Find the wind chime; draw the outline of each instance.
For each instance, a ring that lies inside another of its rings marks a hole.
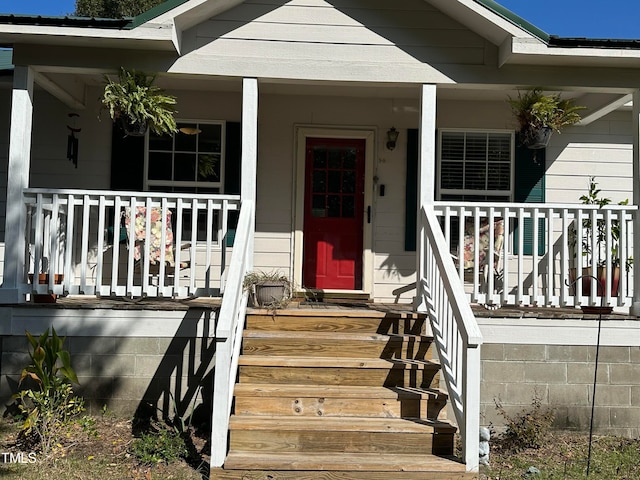
[[[75,135],[81,131],[78,125],[79,114],[75,113],[69,113],[68,115],[69,119],[69,123],[72,125],[67,125],[67,127],[70,132],[68,136],[67,149],[67,159],[73,163],[76,169],[78,164],[78,139]]]

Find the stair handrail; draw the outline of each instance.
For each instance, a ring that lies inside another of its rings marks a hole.
[[[253,241],[252,226],[255,215],[254,203],[249,200],[242,200],[234,244],[228,271],[228,276],[215,331],[216,351],[213,400],[211,444],[211,467],[219,467],[223,465],[227,453],[229,421],[233,396],[247,305],[248,294],[243,288],[243,280],[250,264]]]
[[[418,279],[419,309],[428,314],[439,359],[460,434],[463,451],[462,455],[468,471],[478,471],[479,465],[480,376],[480,347],[483,341],[481,332],[465,294],[463,285],[459,277],[439,223],[433,206],[426,206],[421,209],[421,230],[424,234],[424,240],[421,244],[421,262],[423,275]]]

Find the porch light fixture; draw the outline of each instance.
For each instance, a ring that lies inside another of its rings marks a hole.
[[[399,131],[396,130],[394,126],[387,132],[387,139],[386,148],[391,151],[395,149],[397,140],[399,135]]]
[[[202,131],[201,129],[193,127],[182,127],[178,130],[182,133],[188,135],[195,135],[201,133]]]

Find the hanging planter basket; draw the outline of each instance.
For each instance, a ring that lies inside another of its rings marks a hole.
[[[541,127],[543,128],[534,129],[527,131],[526,134],[522,135],[522,144],[526,147],[530,149],[537,150],[546,148],[548,145],[551,137],[553,133],[553,129],[549,127]]]
[[[147,122],[143,121],[138,121],[130,122],[130,119],[123,117],[119,117],[119,122],[123,130],[127,136],[140,137],[145,136],[148,126]]]

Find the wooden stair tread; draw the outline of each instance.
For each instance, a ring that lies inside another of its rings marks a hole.
[[[268,453],[246,452],[237,451],[229,454],[224,464],[224,469],[260,469],[315,471],[333,471],[346,470],[398,472],[414,471],[419,472],[455,472],[462,473],[466,471],[465,465],[451,458],[428,455],[424,455],[349,453],[322,453],[304,452],[304,454],[296,453]],[[448,478],[441,476],[433,476],[439,479]]]
[[[434,337],[420,335],[404,334],[389,334],[367,333],[331,332],[303,331],[276,331],[254,330],[245,330],[244,334],[244,338],[265,338],[278,339],[282,338],[289,339],[312,339],[312,341],[334,340],[363,341],[381,341],[385,342],[394,341],[406,341],[413,340],[432,341]]]
[[[454,433],[457,428],[446,422],[416,418],[410,419],[363,417],[296,417],[279,415],[271,416],[234,415],[230,419],[230,430],[254,430],[302,431],[321,430],[325,432],[383,432],[406,433],[423,433],[428,434],[436,431],[440,433]]]
[[[368,386],[332,385],[260,384],[240,383],[235,386],[235,394],[262,397],[277,396],[317,397],[366,398],[372,398],[393,399],[409,397],[428,398],[438,397],[447,399],[446,393],[436,389],[409,387],[374,387]]]
[[[342,317],[347,318],[351,317],[362,318],[371,318],[373,322],[384,318],[393,319],[405,318],[422,319],[427,318],[426,314],[408,311],[404,312],[398,311],[393,312],[362,308],[360,309],[353,308],[347,309],[316,308],[290,309],[281,309],[274,312],[274,310],[247,308],[247,316],[256,315],[266,315],[270,317],[286,316],[293,317],[301,316],[308,317]]]
[[[435,368],[440,368],[440,364],[434,361],[403,359],[364,358],[336,357],[314,357],[280,356],[246,355],[241,355],[239,359],[239,365],[244,366],[277,366],[300,367],[315,367],[372,368],[380,369],[387,368],[411,370]]]

